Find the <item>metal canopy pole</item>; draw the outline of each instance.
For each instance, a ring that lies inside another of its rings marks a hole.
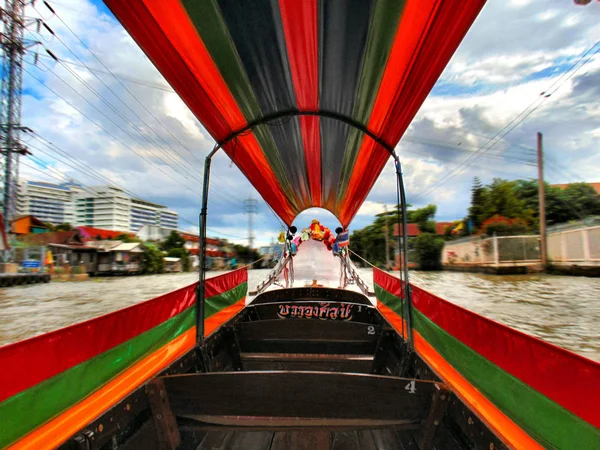
[[[196,297],[196,344],[200,347],[204,341],[204,336],[205,286],[206,264],[206,238],[207,216],[211,162],[212,158],[221,146],[217,144],[210,153],[206,156],[203,178],[203,182],[202,205],[199,217],[199,280],[197,288]]]
[[[400,193],[401,208],[402,214],[402,261],[404,277],[404,288],[406,308],[406,318],[408,341],[409,348],[413,348],[412,315],[412,303],[411,290],[408,275],[408,226],[406,198],[400,161],[394,152],[393,156],[395,161],[398,188]],[[398,245],[400,245],[400,236],[398,236]],[[398,223],[400,226],[400,218],[398,218]]]

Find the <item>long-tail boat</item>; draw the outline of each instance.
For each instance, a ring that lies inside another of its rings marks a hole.
[[[595,450],[600,449],[600,367],[597,363],[470,312],[407,282],[406,251],[401,277],[373,269],[374,294],[359,278],[344,250],[334,256],[321,242],[303,241],[295,257],[289,250],[267,280],[249,293],[246,267],[206,280],[204,258],[211,156],[222,148],[288,227],[305,208],[320,207],[331,211],[346,229],[390,157],[395,161],[400,218],[406,206],[400,160],[394,148],[485,3],[478,0],[104,0],[110,9],[218,144],[206,158],[200,232],[202,260],[199,283],[92,320],[0,348],[0,448],[23,449],[431,449],[561,449]],[[321,269],[312,271],[309,254]],[[407,249],[405,236],[397,247]]]

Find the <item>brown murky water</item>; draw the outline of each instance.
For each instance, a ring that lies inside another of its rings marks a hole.
[[[410,280],[427,290],[480,314],[578,353],[589,358],[600,361],[600,279],[543,275],[495,276],[450,272],[423,272],[413,271]],[[193,283],[198,278],[196,273],[118,278],[108,278],[76,283],[53,283],[0,289],[0,346],[56,329],[119,309]],[[249,284],[252,288],[265,277],[268,271],[264,270],[249,271]],[[371,280],[370,270],[362,269],[365,280]]]

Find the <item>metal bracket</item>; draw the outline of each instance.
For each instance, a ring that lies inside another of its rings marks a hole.
[[[157,378],[149,382],[146,389],[151,409],[159,446],[160,450],[175,450],[181,442],[181,438],[175,418],[170,408],[165,387],[162,378]]]
[[[434,444],[437,432],[442,422],[449,401],[450,393],[443,385],[437,385],[438,390],[433,395],[431,407],[428,416],[425,420],[422,431],[421,439],[419,441],[419,449],[422,450],[432,449]]]

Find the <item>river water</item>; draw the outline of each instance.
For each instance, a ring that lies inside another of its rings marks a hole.
[[[497,276],[454,272],[426,272],[412,271],[411,281],[437,295],[484,316],[568,349],[600,362],[600,279],[577,277],[538,275]],[[196,273],[187,273],[117,278],[99,278],[84,282],[57,282],[0,289],[0,346],[98,316],[174,290],[192,283],[198,278]],[[249,287],[252,288],[266,277],[268,270],[251,270],[249,274]],[[370,269],[360,269],[366,282],[371,280]],[[211,271],[210,276],[219,274]]]

